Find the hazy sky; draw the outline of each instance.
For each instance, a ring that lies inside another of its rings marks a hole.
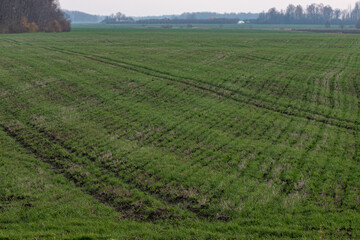
[[[152,15],[175,14],[186,12],[204,11],[225,12],[260,12],[264,10],[267,10],[272,7],[276,7],[278,9],[285,9],[289,3],[300,4],[305,6],[312,3],[319,3],[330,4],[332,7],[344,9],[351,5],[355,4],[356,0],[325,0],[321,1],[313,0],[234,0],[126,0],[60,0],[61,6],[63,9],[84,11],[90,13],[107,15],[111,13],[121,12],[129,16],[147,16]]]

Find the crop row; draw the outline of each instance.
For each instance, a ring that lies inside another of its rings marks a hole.
[[[72,101],[73,106],[79,105],[80,111],[84,112],[82,115],[81,120],[87,120],[91,119],[99,124],[104,124],[104,128],[109,120],[111,124],[110,126],[115,126],[121,122],[122,117],[114,118],[114,116],[123,116],[128,117],[130,127],[122,128],[117,131],[112,127],[107,128],[108,133],[114,133],[124,134],[124,132],[133,133],[138,130],[151,129],[157,129],[165,124],[173,118],[164,118],[165,121],[159,122],[157,126],[143,125],[147,122],[153,122],[161,118],[156,117],[149,118],[150,114],[141,115],[145,110],[140,111],[140,109],[148,109],[155,110],[154,108],[149,108],[153,105],[146,105],[135,107],[138,104],[145,102],[151,102],[151,99],[156,97],[149,97],[149,85],[153,87],[156,82],[150,82],[145,89],[146,89],[145,93],[136,95],[132,92],[128,92],[129,102],[124,101],[128,97],[125,93],[132,88],[125,88],[123,91],[115,90],[114,94],[110,94],[106,88],[102,90],[107,90],[108,98],[102,98],[103,94],[96,95],[95,92],[91,92],[92,88],[80,85],[79,86],[67,85],[62,84],[65,88],[62,90],[68,93],[62,95],[70,95],[70,100],[71,99],[78,99],[71,97],[75,93],[79,98],[78,94],[82,94],[85,96],[91,96],[96,99],[87,99],[88,103],[92,100],[96,103],[100,103],[99,106],[95,105],[91,105],[86,108],[82,105]],[[203,118],[198,119],[201,121],[194,121],[195,112],[189,112],[188,117],[177,119],[181,125],[175,129],[177,133],[174,138],[178,141],[174,143],[174,148],[181,149],[184,141],[188,142],[190,146],[193,145],[192,140],[196,145],[197,138],[202,142],[202,145],[210,145],[219,141],[218,137],[214,137],[211,139],[206,140],[206,135],[202,138],[199,139],[201,132],[205,132],[206,128],[205,126],[203,130],[193,132],[191,123],[186,127],[185,127],[188,122],[196,123],[197,126],[202,122],[206,123],[207,115]],[[87,152],[91,152],[91,147],[106,148],[110,146],[101,146],[99,142],[93,143],[94,138],[87,135],[85,135],[80,138],[69,142],[68,145],[72,145],[78,151]],[[194,152],[190,151],[190,158],[194,157],[191,162],[193,165],[197,161],[205,165],[214,166],[214,164],[218,164],[218,160],[214,159],[213,160],[209,159],[210,156],[214,156],[214,151],[210,152],[206,155],[198,155],[205,149],[199,148],[200,149]],[[215,145],[214,150],[220,153],[221,151],[223,156],[230,151],[235,149],[242,144],[239,140],[231,145],[231,142],[236,141],[236,138],[232,138],[220,144]],[[167,111],[166,102],[170,101],[169,106],[173,106],[177,110],[179,106],[164,97],[166,92],[170,93],[173,91],[163,91],[168,88],[163,87],[159,90],[162,95],[157,94],[159,99],[154,99],[152,100],[155,105],[163,108]],[[247,132],[250,136],[250,140],[253,135],[266,133],[271,128],[272,120],[269,125],[261,130],[261,128],[253,128],[260,131],[252,132]],[[160,135],[154,137],[154,141],[144,141],[140,138],[139,140],[143,146],[151,146],[160,138],[165,135],[160,131]],[[225,122],[228,122],[229,118],[219,119],[220,121],[212,125],[219,129],[222,126],[224,130],[229,127]],[[260,155],[267,154],[271,150],[270,144],[266,144],[267,148],[263,151],[259,151],[264,147],[259,146],[253,147],[258,150]],[[249,164],[248,169],[253,163],[254,170],[263,167],[257,164],[264,158],[260,157],[261,158],[255,158],[254,162]],[[124,104],[123,109],[127,106],[131,106],[131,108],[127,108],[127,111],[119,111],[118,107],[121,102]],[[154,145],[163,148],[172,147],[168,140],[164,142],[164,146],[156,144]],[[51,89],[46,87],[46,91],[40,87],[39,93],[52,93]],[[161,108],[157,108],[154,112],[158,112],[159,116],[167,117],[166,116],[165,112],[160,112]],[[217,113],[216,108],[207,108],[200,110],[202,111],[210,110],[213,113]],[[67,130],[65,125],[62,130],[59,125],[59,129],[52,135]],[[322,137],[322,133],[321,131],[319,137],[316,137],[317,141],[313,144],[314,148],[316,144]],[[256,173],[253,176],[257,179],[261,179],[262,174]],[[126,136],[122,135],[121,138],[125,137],[129,140],[137,140],[131,136]],[[93,149],[95,157],[98,157],[101,152]],[[187,102],[178,101],[183,103],[184,110],[189,111],[186,106]],[[121,96],[121,101],[111,101],[111,99],[117,99],[116,96]],[[66,97],[61,98],[65,104],[69,102]],[[269,169],[264,169],[265,175],[269,176]],[[279,139],[283,138],[286,139],[283,134],[279,133]],[[107,86],[107,82],[103,82],[101,87]],[[286,128],[282,131],[285,133],[291,130]],[[219,169],[224,165],[220,163],[216,169]],[[180,112],[175,115],[180,116],[185,112]],[[257,153],[250,149],[246,152]],[[54,126],[49,125],[48,128],[52,130]],[[160,99],[165,99],[167,100],[161,103]],[[143,90],[140,86],[136,91]],[[59,93],[60,89],[53,87]],[[194,101],[194,99],[189,99],[189,103]],[[54,99],[54,104],[60,99]],[[230,155],[228,160],[230,160],[234,157]],[[277,159],[279,160],[283,156],[281,154]],[[275,172],[276,164],[272,167]],[[176,99],[181,99],[179,95],[177,95]],[[254,174],[249,171],[247,171],[249,175]],[[224,111],[230,113],[231,109]],[[87,144],[94,144],[91,146],[87,147]],[[107,137],[101,137],[101,141]],[[235,164],[238,160],[233,159]],[[163,130],[166,132],[164,133],[173,131]],[[52,119],[51,122],[55,121],[57,119]],[[186,149],[180,151],[184,153]],[[244,130],[249,128],[245,126]],[[209,162],[205,164],[204,160]],[[250,146],[250,141],[247,145]],[[37,113],[40,115],[41,111]],[[192,171],[188,174],[191,175]],[[51,92],[45,92],[50,90]],[[167,130],[167,127],[163,128]],[[169,129],[173,129],[171,126]],[[178,151],[174,152],[178,154]],[[276,156],[275,154],[270,156]],[[276,142],[280,140],[275,140]]]

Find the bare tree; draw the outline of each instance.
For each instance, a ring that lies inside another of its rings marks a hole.
[[[70,31],[70,22],[65,17],[59,6],[58,0],[0,0],[0,32],[7,33],[34,32],[38,31],[55,32]]]
[[[305,9],[300,5],[295,6],[291,4],[287,7],[285,11],[278,11],[274,8],[271,8],[268,12],[264,12],[259,15],[257,22],[260,23],[273,23],[277,24],[281,23],[294,24],[325,24],[326,27],[330,27],[332,23],[333,24],[337,24],[344,28],[344,24],[351,25],[355,25],[360,18],[360,1],[358,1],[353,8],[345,9],[347,10],[333,9],[330,5],[318,4],[314,4],[308,5]]]

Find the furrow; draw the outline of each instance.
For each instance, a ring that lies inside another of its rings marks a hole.
[[[333,116],[325,115],[315,112],[306,111],[302,109],[291,106],[276,106],[272,103],[240,92],[214,85],[210,83],[199,80],[187,79],[161,72],[145,67],[103,57],[90,55],[85,54],[78,52],[56,48],[49,48],[49,50],[55,50],[67,54],[77,55],[96,61],[117,66],[148,75],[165,79],[170,81],[174,81],[200,89],[204,91],[207,91],[226,98],[231,99],[237,102],[244,103],[260,108],[262,108],[279,113],[283,115],[292,116],[302,118],[304,118],[322,123],[324,123],[347,129],[358,130],[360,122],[342,119]]]

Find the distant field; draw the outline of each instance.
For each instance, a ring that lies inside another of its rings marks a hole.
[[[277,239],[360,239],[360,133],[360,40],[358,35],[302,33],[281,31],[222,29],[152,29],[100,28],[90,25],[86,28],[75,27],[73,33],[0,35],[0,239]]]
[[[88,23],[76,23],[72,25],[73,29],[77,30],[82,29],[116,29],[121,28],[119,29],[139,28],[143,29],[144,28],[163,28],[167,26],[172,26],[172,28],[181,28],[185,29],[190,28],[198,29],[196,28],[223,29],[248,29],[246,30],[257,29],[263,30],[270,29],[268,30],[277,29],[281,29],[285,30],[287,29],[341,29],[340,25],[332,25],[328,28],[324,25],[308,25],[310,24],[305,25],[301,24],[281,24],[275,25],[277,24],[191,24],[191,28],[186,24],[167,24],[169,25],[163,24],[100,24],[102,23],[96,24],[92,23],[86,24]],[[355,25],[346,25],[343,29],[355,29]]]

